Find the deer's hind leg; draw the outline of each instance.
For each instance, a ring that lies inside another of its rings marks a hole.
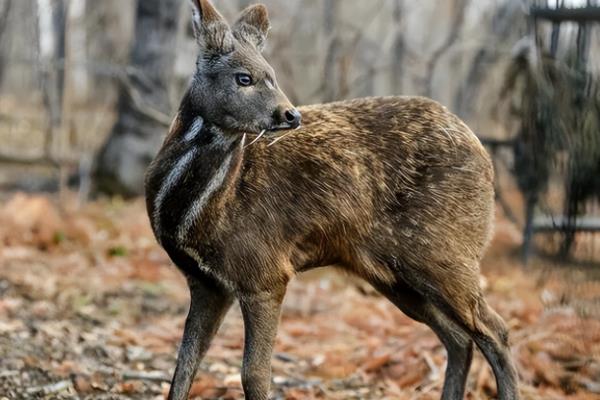
[[[478,304],[476,311],[477,314],[475,326],[471,329],[471,336],[490,364],[493,370],[496,380],[499,400],[515,400],[519,398],[518,383],[518,379],[516,369],[513,363],[508,342],[508,330],[502,318],[492,309],[487,304],[483,297]]]
[[[403,282],[390,285],[378,285],[378,290],[408,316],[417,321],[428,325],[436,334],[446,349],[448,357],[443,390],[442,400],[460,400],[464,398],[466,382],[471,364],[473,351],[473,341],[466,332],[443,313],[431,302]]]
[[[408,285],[431,302],[440,313],[445,315],[446,319],[454,326],[460,327],[475,343],[481,351],[492,368],[496,379],[499,400],[515,400],[519,398],[517,373],[513,363],[508,342],[508,331],[503,319],[489,307],[481,291],[479,281],[479,271],[477,264],[453,263],[448,263],[431,266],[426,269],[416,269],[411,267],[395,268],[397,272]]]

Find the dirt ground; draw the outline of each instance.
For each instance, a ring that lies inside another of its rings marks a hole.
[[[80,207],[71,198],[58,203],[54,198],[17,194],[0,201],[0,399],[162,399],[167,393],[189,300],[185,283],[152,236],[142,202],[101,201]],[[274,396],[279,399],[436,399],[440,397],[446,358],[442,345],[428,328],[409,319],[370,289],[346,277],[330,272],[302,276],[289,287],[273,362]],[[523,399],[600,399],[600,280],[591,279],[591,271],[551,269],[538,259],[524,271],[515,255],[521,239],[516,227],[499,218],[496,237],[483,264],[483,282],[490,302],[511,326],[512,349],[518,364]],[[240,382],[243,330],[239,309],[234,308],[229,314],[200,369],[192,390],[196,399],[243,399]],[[469,400],[494,398],[495,386],[491,372],[477,352],[468,382]]]

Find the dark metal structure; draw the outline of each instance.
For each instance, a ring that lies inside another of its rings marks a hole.
[[[559,232],[564,233],[559,255],[564,258],[570,254],[576,232],[600,232],[600,219],[582,217],[585,203],[591,199],[600,197],[600,91],[597,77],[590,72],[589,64],[591,27],[600,21],[600,6],[597,1],[588,0],[586,7],[574,8],[565,7],[564,0],[557,0],[552,3],[537,1],[531,6],[529,14],[530,35],[535,38],[535,55],[525,52],[516,55],[507,78],[506,91],[521,91],[521,108],[515,113],[520,122],[520,129],[514,139],[503,143],[491,143],[493,153],[499,147],[510,147],[514,156],[514,171],[518,185],[525,198],[524,239],[522,253],[525,262],[530,257],[534,233]],[[565,178],[563,215],[534,218],[535,211],[539,208],[553,172],[561,168]],[[575,42],[559,55],[560,40],[566,24],[576,31]],[[549,41],[543,36],[550,34]],[[520,88],[516,82],[520,79]]]

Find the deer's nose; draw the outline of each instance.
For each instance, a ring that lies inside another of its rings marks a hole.
[[[301,124],[302,114],[295,108],[284,109],[281,118],[281,123],[289,125],[292,129],[298,128]]]

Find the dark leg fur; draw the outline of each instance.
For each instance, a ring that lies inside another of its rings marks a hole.
[[[429,326],[437,335],[447,350],[448,358],[442,397],[443,400],[460,400],[464,398],[465,387],[472,359],[473,342],[463,329],[448,318],[431,303],[422,296],[404,284],[397,284],[396,286],[380,288],[380,292],[383,294],[408,316]]]
[[[244,320],[245,332],[245,338],[242,377],[242,382],[246,400],[268,400],[271,381],[271,358],[280,316],[281,306],[285,289],[276,292],[242,297],[240,303]]]
[[[455,298],[450,297],[444,298],[434,296],[434,301],[438,309],[470,336],[480,349],[491,366],[496,379],[499,400],[519,400],[517,371],[513,364],[508,343],[508,331],[503,320],[488,306],[483,297],[480,293],[476,304],[470,309],[465,309],[465,305],[454,304]],[[480,291],[479,286],[465,290]],[[461,293],[457,292],[457,296]]]
[[[447,381],[443,392],[448,394],[450,400],[458,392],[457,388],[465,373],[460,366],[466,358],[465,340],[456,340],[456,332],[468,335],[476,343],[493,369],[497,384],[499,400],[515,400],[519,398],[517,373],[513,364],[508,343],[508,331],[503,321],[487,304],[480,291],[479,282],[473,277],[463,276],[459,282],[456,277],[448,276],[442,281],[447,293],[454,293],[454,296],[444,295],[442,288],[438,288],[433,280],[423,280],[420,274],[409,266],[401,266],[395,259],[392,265],[400,283],[392,294],[393,301],[401,308],[403,303],[405,308],[412,309],[406,313],[416,319],[422,318],[441,338],[448,350],[449,357],[447,375]],[[450,369],[451,355],[455,360],[459,374]],[[465,267],[457,266],[456,271]],[[451,267],[446,271],[453,271]],[[470,296],[463,296],[468,292]],[[471,298],[471,302],[464,300]]]
[[[479,321],[484,326],[478,327],[472,332],[472,337],[492,367],[496,380],[499,400],[515,400],[519,398],[518,385],[518,379],[516,369],[513,364],[508,343],[508,331],[502,319],[482,300],[479,307]]]
[[[186,400],[198,366],[205,354],[225,315],[232,303],[232,296],[207,276],[205,279],[192,278],[188,279],[191,297],[191,305],[185,325],[184,333],[179,353],[175,372],[168,397],[169,400]]]

